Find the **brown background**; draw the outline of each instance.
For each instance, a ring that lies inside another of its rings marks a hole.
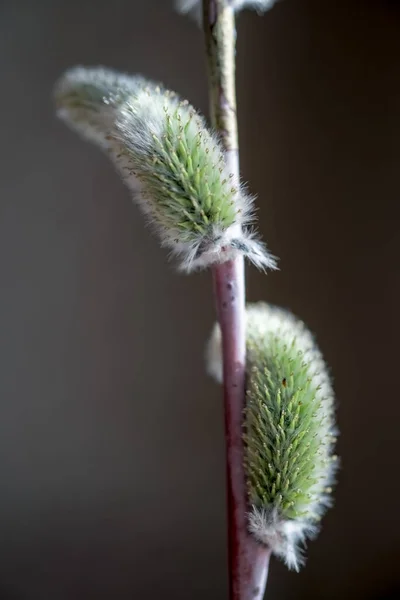
[[[54,118],[50,95],[53,82],[69,65],[100,63],[162,80],[206,112],[207,104],[201,35],[191,23],[173,14],[168,0],[127,1],[3,0],[0,4],[1,127],[0,196],[0,367],[0,596],[1,600],[173,599],[224,599],[227,593],[225,553],[223,427],[220,390],[203,376],[202,349],[214,316],[209,275],[177,276],[106,159],[94,148],[86,145]],[[245,12],[239,22],[238,85],[242,174],[258,197],[260,227],[273,252],[280,256],[281,272],[266,276],[248,268],[248,298],[263,299],[291,308],[312,327],[332,368],[338,398],[342,468],[335,507],[325,519],[321,536],[309,546],[307,567],[298,576],[272,561],[268,600],[372,598],[398,584],[400,527],[399,510],[399,268],[400,12],[397,2],[284,0],[263,18]]]

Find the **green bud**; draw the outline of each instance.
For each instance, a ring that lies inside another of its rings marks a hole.
[[[203,118],[185,101],[181,101],[176,94],[142,78],[120,75],[104,69],[90,69],[78,68],[67,72],[56,87],[58,114],[75,129],[107,151],[132,193],[135,200],[159,235],[163,245],[168,247],[180,260],[181,268],[187,272],[228,260],[242,253],[260,268],[276,268],[275,260],[249,228],[253,215],[253,199],[247,195],[243,187],[235,184],[225,165],[225,157],[217,137],[208,130]]]
[[[336,458],[333,454],[334,436],[336,432],[334,421],[334,396],[326,366],[310,332],[303,323],[284,310],[261,303],[248,306],[246,313],[247,375],[246,403],[244,416],[245,468],[249,503],[251,507],[249,515],[249,529],[259,541],[266,544],[292,568],[298,569],[303,560],[299,546],[306,538],[316,534],[321,517],[331,502],[331,487],[337,466]],[[222,381],[221,339],[220,328],[216,325],[208,349],[208,370],[217,380]]]

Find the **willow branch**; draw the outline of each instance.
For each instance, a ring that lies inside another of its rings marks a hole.
[[[229,592],[229,600],[259,600],[263,598],[267,576],[270,551],[256,542],[250,535],[247,528],[247,505],[243,453],[243,412],[245,401],[245,284],[243,256],[213,267],[214,288],[217,314],[222,334],[223,356],[225,424],[227,471]],[[213,127],[217,131],[225,149],[228,168],[237,186],[239,182],[239,159],[237,127],[235,81],[235,46],[236,36],[234,12],[228,0],[203,0],[203,23],[206,47],[210,100],[210,109]]]

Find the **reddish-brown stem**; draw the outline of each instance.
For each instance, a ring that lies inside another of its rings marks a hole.
[[[257,543],[247,530],[247,499],[244,468],[243,413],[245,401],[245,283],[243,257],[238,257],[213,268],[214,289],[218,319],[222,334],[224,387],[225,427],[227,466],[228,542],[229,572],[229,600],[263,600],[270,555],[269,549]],[[203,20],[206,46],[210,96],[210,106],[213,125],[220,137],[225,150],[228,169],[233,176],[233,182],[237,186],[239,182],[239,163],[237,131],[235,87],[235,26],[234,13],[229,0],[203,0]]]
[[[213,271],[214,287],[218,318],[222,333],[224,378],[225,431],[226,440],[227,468],[228,540],[230,600],[261,600],[264,595],[270,553],[269,549],[257,543],[247,530],[247,511],[245,477],[243,463],[243,441],[242,437],[245,377],[244,286],[243,260],[237,259],[216,266]]]

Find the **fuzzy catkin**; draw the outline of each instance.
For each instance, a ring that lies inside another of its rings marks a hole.
[[[334,420],[334,397],[326,366],[311,334],[302,322],[286,311],[261,303],[248,306],[246,313],[247,379],[244,423],[245,467],[249,506],[249,529],[258,540],[271,547],[272,551],[283,559],[289,567],[298,570],[303,561],[301,547],[306,538],[316,535],[320,519],[331,502],[331,487],[338,462],[333,453],[336,430]],[[209,373],[222,383],[221,332],[216,324],[207,349],[207,364]]]
[[[253,200],[241,186],[235,186],[225,164],[224,153],[216,136],[208,130],[203,119],[187,101],[183,101],[174,93],[139,76],[131,77],[101,68],[80,68],[69,70],[56,86],[56,99],[59,116],[82,135],[107,151],[151,225],[158,233],[162,243],[180,260],[180,268],[187,272],[231,259],[240,254],[246,255],[258,268],[276,268],[276,262],[250,228],[253,217]]]

